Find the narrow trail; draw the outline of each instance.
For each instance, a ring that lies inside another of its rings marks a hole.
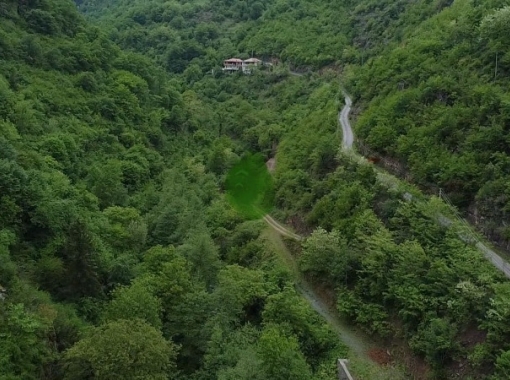
[[[277,250],[284,258],[296,277],[296,289],[306,299],[313,309],[323,317],[339,336],[342,342],[352,350],[362,362],[361,366],[374,366],[373,362],[368,355],[368,351],[374,346],[367,338],[357,332],[352,326],[348,326],[340,320],[335,310],[331,310],[323,299],[303,277],[300,273],[294,258],[281,239],[282,235],[300,242],[305,238],[295,233],[268,215],[264,215],[264,219],[272,229],[273,240],[278,245]],[[342,129],[342,148],[344,152],[349,152],[353,157],[361,162],[368,162],[366,158],[353,151],[354,136],[349,119],[352,103],[352,99],[344,92],[345,104],[338,116],[339,125]],[[459,239],[474,246],[483,253],[484,257],[488,260],[508,278],[510,278],[510,265],[503,258],[480,241],[462,232],[458,232]],[[394,368],[384,368],[378,367],[370,379],[402,379],[402,371]],[[377,171],[377,179],[389,188],[398,189],[399,185],[399,180],[388,173],[381,171]],[[454,222],[439,212],[436,219],[439,224],[446,228],[452,228]],[[412,194],[406,192],[402,195],[404,200],[408,202],[417,201]],[[270,163],[270,170],[274,170],[275,163],[273,159]],[[291,72],[295,76],[303,76],[303,74]]]
[[[308,302],[316,312],[322,316],[339,336],[342,341],[354,352],[359,356],[365,359],[369,359],[368,354],[369,349],[375,346],[372,343],[363,337],[351,326],[347,327],[340,319],[334,310],[330,309],[327,304],[313,289],[313,288],[303,276],[299,270],[296,260],[283,241],[277,231],[272,231],[267,235],[273,246],[273,247],[287,264],[295,278],[296,284],[296,289]]]
[[[270,215],[266,214],[263,218],[267,223],[279,233],[282,235],[286,236],[297,241],[299,241],[303,240],[303,237],[292,232],[279,223],[273,219]]]
[[[267,231],[269,240],[273,245],[275,250],[285,262],[295,277],[295,288],[309,304],[326,322],[338,336],[339,340],[348,347],[352,354],[350,358],[351,366],[354,371],[359,371],[356,378],[360,380],[395,380],[404,379],[402,370],[391,366],[382,367],[369,356],[369,351],[378,347],[371,341],[369,337],[341,319],[335,309],[328,306],[327,302],[301,274],[295,259],[283,241],[282,236],[298,241],[303,241],[303,237],[291,231],[267,214],[262,218],[271,228]],[[341,113],[347,121],[351,103],[349,97],[349,101]],[[272,157],[267,163],[268,170],[274,173],[275,161]],[[349,147],[353,146],[353,136],[351,130]],[[299,73],[290,73],[296,76],[303,76]],[[349,136],[349,131],[344,131],[345,136]]]
[[[337,335],[340,341],[350,349],[351,353],[349,360],[349,366],[357,380],[400,380],[405,379],[403,372],[400,368],[389,366],[382,367],[371,359],[369,355],[370,350],[379,349],[368,336],[351,325],[342,320],[335,309],[328,306],[327,301],[316,292],[313,287],[303,276],[299,270],[296,260],[285,244],[280,233],[275,229],[267,229],[267,238],[270,243],[278,254],[285,262],[295,278],[295,289],[326,322]]]
[[[350,125],[349,118],[352,102],[351,98],[346,94],[344,94],[345,98],[345,104],[340,113],[338,118],[342,129],[342,146],[344,150],[351,150],[354,140],[354,136]],[[280,223],[272,218],[269,214],[266,214],[263,219],[273,228],[281,234],[298,241],[305,239],[301,236],[296,234]],[[275,162],[273,158],[268,161],[267,165],[270,172],[273,172],[275,167]],[[298,77],[303,76],[303,74],[291,71],[290,74]]]

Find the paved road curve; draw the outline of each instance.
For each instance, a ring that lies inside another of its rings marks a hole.
[[[349,114],[351,109],[352,101],[348,95],[344,94],[345,96],[345,104],[343,108],[339,114],[339,121],[342,128],[343,137],[342,140],[342,146],[344,149],[348,149],[352,148],[354,138],[351,126],[349,120]]]
[[[349,114],[351,109],[352,101],[350,97],[345,93],[345,105],[339,114],[338,118],[342,129],[343,138],[342,139],[342,147],[345,149],[351,149],[354,141],[354,137],[351,126],[349,120]],[[271,216],[267,214],[263,217],[265,221],[280,234],[295,240],[299,241],[304,238],[294,233],[278,222],[271,217]],[[304,74],[293,72],[291,70],[291,75],[297,76],[301,76]],[[270,167],[270,171],[274,170],[273,161],[270,165],[268,160],[268,166],[272,166]]]
[[[510,279],[510,264],[499,255],[483,243],[464,233],[459,232],[458,235],[461,240],[468,244],[473,244],[484,256],[488,260],[508,278]],[[349,119],[349,115],[351,110],[352,102],[351,98],[345,93],[345,104],[338,116],[339,122],[342,129],[342,148],[345,150],[351,150],[354,142],[354,136]],[[304,238],[294,233],[268,215],[264,215],[264,220],[279,233],[283,235],[298,241]],[[449,228],[453,226],[454,222],[442,214],[438,214],[436,219],[438,223],[444,227]],[[415,200],[410,193],[404,193],[403,198],[409,202]],[[389,186],[394,186],[394,184],[384,180],[389,176],[380,174],[380,179]],[[300,76],[303,74],[295,73],[293,75]]]
[[[468,244],[474,244],[475,246],[484,256],[488,260],[508,278],[510,278],[510,264],[507,262],[499,255],[483,243],[474,238],[475,234],[468,234],[459,232],[458,237],[464,242]],[[354,137],[349,120],[349,114],[351,109],[352,101],[350,97],[345,93],[345,104],[342,110],[339,114],[339,120],[343,133],[342,146],[346,151],[352,148]],[[438,214],[436,218],[437,222],[442,226],[448,228],[455,224],[453,221],[442,214]],[[404,193],[403,198],[407,201],[413,201],[413,196],[409,193]]]

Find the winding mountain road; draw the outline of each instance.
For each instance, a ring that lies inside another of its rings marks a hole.
[[[343,137],[342,140],[342,147],[345,149],[351,149],[354,141],[354,136],[350,125],[349,118],[349,114],[351,109],[352,101],[348,95],[344,93],[345,99],[345,104],[340,113],[339,114],[339,121],[342,128]]]
[[[352,101],[348,95],[344,93],[345,99],[345,104],[338,116],[339,122],[342,128],[342,147],[347,150],[351,149],[354,141],[354,137],[349,120],[349,114],[351,109]],[[303,237],[294,233],[274,219],[267,213],[263,218],[275,230],[282,235],[298,241],[303,240]],[[268,162],[268,167],[271,172],[274,170],[274,160],[270,159]],[[298,76],[302,76],[304,74],[290,71],[291,75]]]
[[[354,137],[349,120],[349,115],[352,104],[352,100],[348,95],[344,93],[345,99],[345,104],[338,116],[339,123],[342,128],[342,147],[346,150],[351,150],[354,141]],[[267,213],[263,218],[270,226],[283,236],[299,241],[304,239],[303,237],[294,233],[274,219]],[[270,171],[274,171],[274,161],[268,160],[268,167]],[[291,75],[298,76],[302,76],[304,74],[290,71]]]
[[[460,239],[467,244],[474,245],[484,256],[490,262],[508,278],[510,279],[510,264],[494,251],[485,244],[477,239],[475,233],[458,232],[457,234]],[[345,104],[338,116],[339,123],[342,129],[342,147],[344,151],[351,151],[354,140],[354,136],[349,119],[352,103],[352,99],[344,92],[345,100]],[[283,235],[298,241],[304,238],[292,232],[268,215],[263,217],[265,221],[278,232]],[[398,186],[394,178],[386,173],[378,172],[378,179],[389,187],[394,187]],[[446,228],[451,228],[456,224],[452,220],[440,213],[439,212],[435,219],[440,225]],[[417,201],[410,193],[404,192],[403,199],[409,202],[413,201]],[[290,72],[292,75],[299,76],[303,74]],[[366,160],[361,155],[360,160]],[[468,222],[462,221],[466,226]]]
[[[482,242],[477,239],[475,233],[458,232],[457,234],[460,239],[467,244],[474,245],[484,256],[488,260],[508,278],[510,279],[510,264],[507,262],[499,255]],[[342,146],[345,150],[349,150],[352,148],[354,137],[349,119],[349,115],[352,104],[352,100],[348,95],[344,93],[345,99],[345,104],[339,115],[339,121],[342,128],[343,135],[342,142]],[[450,219],[439,212],[436,216],[436,221],[442,226],[446,228],[450,228],[454,226],[454,222]],[[383,175],[379,172],[378,177],[382,182],[392,186],[387,179],[388,175]],[[407,192],[403,194],[403,199],[409,202],[415,200],[411,194]],[[464,225],[468,226],[467,222],[460,220]]]

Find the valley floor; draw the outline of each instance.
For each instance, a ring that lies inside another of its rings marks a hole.
[[[295,278],[296,289],[317,313],[321,315],[324,319],[338,335],[341,342],[349,348],[350,352],[349,363],[348,367],[356,380],[393,380],[406,379],[405,371],[396,364],[388,365],[382,365],[376,361],[372,354],[374,352],[385,351],[379,347],[365,334],[341,319],[336,311],[329,305],[332,302],[324,296],[299,272],[295,258],[286,245],[278,230],[272,225],[265,233],[269,243],[278,254],[292,272]]]

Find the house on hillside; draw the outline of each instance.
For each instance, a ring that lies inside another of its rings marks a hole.
[[[245,60],[244,61],[245,66],[258,66],[262,64],[262,60],[253,57]]]
[[[236,58],[231,58],[224,61],[223,66],[224,66],[222,70],[226,72],[233,72],[237,71],[242,70],[243,66],[243,60]]]
[[[244,60],[244,61],[238,58],[231,58],[223,61],[223,72],[234,72],[241,71],[246,74],[250,74],[254,68],[258,67],[263,65],[263,61],[257,58],[251,58]]]
[[[250,74],[252,69],[261,65],[262,65],[262,61],[260,59],[254,58],[253,57],[243,61],[243,72],[247,74]]]

